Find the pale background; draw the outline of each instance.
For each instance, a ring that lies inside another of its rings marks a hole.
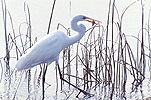
[[[73,16],[80,14],[85,15],[92,18],[96,19],[102,22],[102,23],[105,27],[107,22],[107,17],[109,5],[109,0],[56,0],[56,2],[52,20],[50,31],[58,29],[57,28],[57,24],[60,23],[64,25],[65,27],[69,28],[70,26],[70,21]],[[50,17],[51,13],[51,11],[54,0],[26,0],[27,5],[28,4],[30,11],[31,18],[32,34],[32,38],[38,37],[38,40],[47,34],[47,30]],[[123,19],[123,27],[122,31],[127,35],[132,35],[137,36],[142,24],[141,23],[141,1],[138,0],[135,4],[130,7],[126,12]],[[13,20],[14,27],[16,34],[20,34],[18,33],[19,29],[19,26],[21,23],[26,21],[24,13],[24,4],[25,0],[6,0],[7,9],[8,9],[10,13]],[[3,17],[2,10],[0,10],[0,42],[0,58],[5,56],[5,45],[4,34]],[[116,6],[118,10],[119,16],[120,17],[124,9],[130,4],[136,0],[115,0],[116,2]],[[149,14],[149,10],[151,6],[151,0],[146,0],[144,22],[146,26]],[[130,40],[133,45],[134,43],[134,49],[137,45],[131,40]],[[117,16],[115,12],[115,18],[117,22]],[[87,28],[91,26],[86,24]],[[0,9],[2,8],[0,3]],[[8,25],[11,22],[9,21]],[[23,28],[22,31],[24,31]]]

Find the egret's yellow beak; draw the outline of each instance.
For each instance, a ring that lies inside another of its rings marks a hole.
[[[100,25],[101,22],[97,20],[95,20],[91,18],[85,16],[82,18],[89,22],[93,24]]]

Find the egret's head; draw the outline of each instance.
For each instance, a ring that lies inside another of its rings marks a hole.
[[[76,24],[80,21],[87,21],[91,23],[96,24],[98,25],[99,23],[99,21],[93,19],[85,16],[83,15],[78,15],[74,17],[71,22],[71,28],[75,31],[79,32],[80,33],[85,33],[86,29],[86,27],[82,24],[78,25]]]

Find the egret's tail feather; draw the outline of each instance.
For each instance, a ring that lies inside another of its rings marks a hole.
[[[15,68],[19,71],[24,70],[22,69],[27,69],[28,67],[28,60],[30,59],[27,59],[27,56],[23,56],[22,58],[21,56],[21,59],[17,61],[16,65],[15,63]]]

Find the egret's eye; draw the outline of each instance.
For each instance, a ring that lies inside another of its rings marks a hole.
[[[83,16],[83,19],[87,19],[87,17],[85,16]]]

